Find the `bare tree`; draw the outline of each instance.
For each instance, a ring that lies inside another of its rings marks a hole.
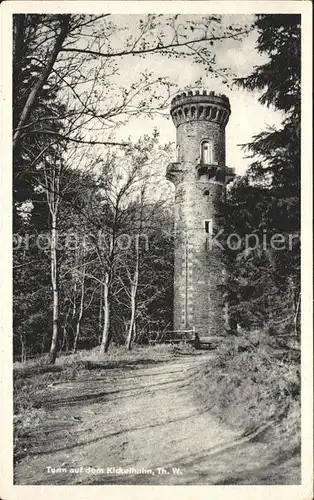
[[[143,205],[145,201],[145,185],[141,186],[140,199],[140,214],[138,228],[138,233],[135,240],[134,261],[134,266],[133,275],[131,275],[129,271],[127,271],[130,282],[130,291],[131,311],[131,315],[129,327],[126,344],[128,350],[131,350],[135,335],[136,335],[136,322],[137,294],[139,279],[140,257],[139,235],[141,234],[143,225]]]
[[[53,302],[52,336],[49,358],[51,363],[55,362],[57,351],[57,345],[59,329],[59,297],[58,274],[58,254],[57,250],[58,244],[58,214],[61,196],[60,189],[60,183],[62,171],[64,165],[59,151],[55,151],[54,158],[47,158],[47,160],[42,163],[43,181],[41,185],[44,189],[51,218],[51,232],[50,251],[51,273],[51,279]]]
[[[173,85],[165,78],[150,71],[144,71],[133,80],[130,78],[129,86],[119,85],[117,78],[125,67],[146,56],[170,58],[189,58],[204,67],[204,71],[224,76],[225,69],[218,68],[215,59],[214,45],[226,39],[240,39],[250,31],[251,27],[224,26],[217,15],[189,18],[178,15],[169,16],[152,14],[130,17],[128,26],[114,15],[40,15],[15,15],[14,24],[14,63],[15,83],[23,79],[30,61],[36,62],[36,75],[30,79],[22,99],[17,92],[15,96],[14,147],[26,136],[44,136],[55,141],[62,138],[71,144],[94,145],[121,144],[111,138],[118,126],[130,116],[157,113],[167,108]],[[58,94],[65,106],[63,113],[57,117],[63,121],[63,130],[55,131],[49,124],[57,118],[53,115],[40,118],[42,126],[38,126],[38,116],[33,115],[41,90],[46,83],[50,83],[51,87],[58,90]]]
[[[76,352],[79,338],[80,332],[81,323],[84,311],[85,291],[86,268],[86,261],[84,261],[85,254],[84,256],[83,254],[83,263],[81,275],[81,292],[79,310],[76,326],[76,332],[74,340],[73,348],[73,352]]]

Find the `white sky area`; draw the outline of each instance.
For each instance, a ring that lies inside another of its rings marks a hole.
[[[278,112],[258,103],[258,93],[245,91],[234,86],[232,89],[224,83],[222,78],[216,78],[211,74],[206,76],[204,66],[196,64],[191,60],[184,58],[180,59],[168,59],[159,55],[151,55],[145,58],[133,57],[131,66],[130,59],[125,58],[119,61],[120,75],[121,80],[135,81],[137,74],[145,70],[152,71],[157,75],[167,77],[174,83],[178,85],[178,92],[201,78],[203,88],[227,95],[231,105],[231,115],[226,130],[226,165],[235,168],[237,174],[243,174],[252,160],[245,158],[245,152],[241,149],[240,145],[251,141],[252,137],[272,125],[279,126],[282,120],[282,115]],[[216,51],[216,60],[220,67],[227,67],[238,76],[245,76],[251,72],[254,66],[264,63],[266,59],[257,53],[255,46],[257,34],[254,32],[241,41],[227,40],[215,45]],[[150,134],[155,127],[160,131],[160,137],[162,142],[176,141],[176,131],[169,114],[168,116],[157,116],[152,119],[148,118],[139,118],[133,119],[119,131],[118,137],[129,136],[135,140],[145,133]],[[223,15],[223,22],[227,24],[235,23],[240,25],[250,23],[254,18],[250,15]],[[129,29],[136,16],[135,15],[112,16],[116,22],[127,25]],[[198,16],[185,16],[194,19]]]

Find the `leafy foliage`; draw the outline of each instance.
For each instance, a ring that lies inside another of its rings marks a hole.
[[[239,85],[250,91],[260,91],[260,103],[275,107],[284,113],[281,129],[269,128],[253,138],[252,142],[243,146],[251,155],[253,162],[246,175],[234,184],[230,193],[230,205],[227,209],[227,222],[232,232],[236,232],[242,236],[242,245],[238,252],[233,252],[228,265],[232,278],[229,283],[235,316],[242,326],[255,325],[269,327],[279,334],[284,332],[299,336],[300,268],[300,107],[301,98],[300,15],[258,15],[256,21],[257,37],[257,50],[268,57],[268,61],[253,70],[252,74],[237,80]],[[245,234],[255,234],[259,242],[255,249],[245,247],[244,242]],[[285,245],[278,250],[270,245],[271,237],[279,233],[284,239]],[[267,239],[267,244],[262,243],[264,234]]]

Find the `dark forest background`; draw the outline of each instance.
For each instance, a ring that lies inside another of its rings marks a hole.
[[[278,251],[260,246],[249,252],[244,246],[244,234],[253,233],[262,238],[262,234],[300,235],[300,148],[301,78],[300,15],[257,15],[253,25],[241,30],[237,27],[222,28],[218,16],[207,16],[205,31],[194,21],[184,23],[184,34],[177,15],[170,17],[150,15],[139,21],[140,37],[134,39],[121,31],[123,46],[117,47],[113,41],[119,30],[110,15],[96,16],[20,14],[14,16],[13,146],[14,150],[13,181],[14,358],[23,361],[35,355],[49,353],[49,362],[55,362],[58,351],[67,352],[99,346],[105,353],[112,343],[125,344],[129,350],[135,343],[144,345],[155,331],[161,334],[171,328],[173,267],[173,205],[170,193],[153,189],[161,182],[153,167],[157,165],[162,175],[173,154],[173,144],[160,144],[158,131],[134,141],[114,139],[114,131],[131,117],[167,112],[172,94],[172,85],[162,75],[142,74],[137,81],[118,88],[114,79],[119,70],[117,63],[119,58],[158,53],[168,58],[190,57],[215,77],[219,73],[214,60],[215,47],[221,37],[239,39],[254,29],[258,32],[257,51],[268,56],[268,61],[244,78],[233,77],[233,84],[258,93],[260,102],[284,112],[285,118],[281,127],[264,129],[244,147],[244,154],[252,156],[252,163],[245,175],[236,179],[229,189],[225,207],[226,232],[241,235],[243,246],[225,254],[229,278],[226,290],[228,296],[234,335],[244,334],[249,343],[256,331],[262,332],[273,349],[284,350],[286,363],[290,362],[290,352],[298,354],[300,346],[300,240],[294,237],[292,249]],[[91,42],[85,48],[78,42],[86,35]],[[169,28],[177,35],[170,44],[167,37]],[[102,96],[96,87],[93,82],[102,82]],[[75,234],[76,242],[69,245],[70,234]],[[149,242],[148,250],[143,237],[138,234],[145,234]],[[129,235],[128,244],[123,244],[123,235]],[[99,244],[99,232],[103,235],[103,245]]]

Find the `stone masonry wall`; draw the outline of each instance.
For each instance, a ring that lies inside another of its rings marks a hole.
[[[221,224],[217,201],[222,198],[224,191],[224,184],[209,180],[204,177],[198,178],[196,168],[200,161],[200,144],[203,139],[213,140],[214,161],[220,166],[225,166],[225,134],[224,127],[219,124],[208,121],[196,120],[180,124],[177,129],[178,161],[180,165],[181,174],[176,183],[175,210],[175,262],[174,285],[174,329],[178,330],[195,327],[201,337],[224,334],[225,328],[225,312],[223,296],[221,288],[223,281],[223,271],[221,255],[221,250],[216,248],[209,250],[207,244],[208,235],[205,230],[205,220],[212,220],[214,231],[219,230]]]

